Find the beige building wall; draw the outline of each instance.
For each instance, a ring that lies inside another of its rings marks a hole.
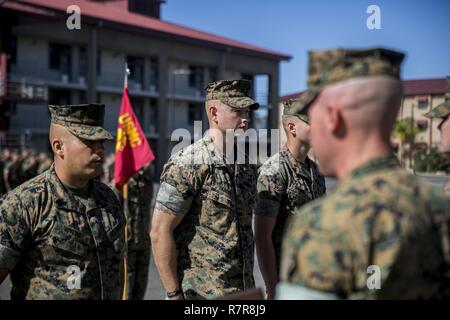
[[[398,116],[398,120],[408,118],[412,118],[416,124],[422,123],[424,124],[423,129],[416,137],[415,142],[425,144],[429,147],[437,147],[440,141],[440,135],[437,127],[440,121],[437,119],[428,119],[423,115],[444,101],[444,95],[423,95],[421,96],[408,96],[404,97]],[[397,142],[394,138],[395,143]]]

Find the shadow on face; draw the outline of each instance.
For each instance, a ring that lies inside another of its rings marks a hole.
[[[250,121],[250,108],[233,108],[225,104],[220,101],[216,100],[217,101],[210,101],[207,108],[209,114],[208,116],[214,127],[224,132],[228,130],[238,130],[247,131]]]
[[[55,157],[55,161],[61,164],[67,174],[80,177],[84,179],[91,179],[99,175],[101,172],[104,159],[104,140],[89,140],[80,138],[74,135],[64,127],[60,125],[52,124],[50,130],[50,141]]]

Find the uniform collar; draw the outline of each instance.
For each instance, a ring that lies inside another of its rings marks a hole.
[[[355,169],[351,171],[350,176],[353,178],[364,176],[372,173],[378,171],[388,168],[394,168],[399,167],[399,163],[397,158],[392,154],[380,157],[370,160],[364,164]]]
[[[223,153],[216,145],[213,140],[211,136],[206,136],[203,140],[203,142],[208,154],[208,161],[216,166],[227,166],[225,155]]]
[[[108,202],[94,181],[89,181],[91,193],[87,201],[87,206],[81,203],[62,183],[56,173],[54,162],[49,169],[46,174],[46,179],[49,185],[53,199],[55,204],[58,209],[63,209],[78,212],[85,212],[99,208],[107,206]]]
[[[311,177],[305,173],[304,168],[301,167],[307,165],[308,165],[310,170],[310,174],[312,175],[312,163],[308,157],[308,156],[305,157],[305,161],[303,162],[298,161],[292,154],[288,148],[286,144],[285,144],[280,151],[282,155],[284,155],[288,160],[289,161],[293,168],[295,168],[296,172],[302,176],[310,179]]]

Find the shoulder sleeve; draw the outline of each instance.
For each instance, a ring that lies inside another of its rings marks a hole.
[[[202,185],[202,178],[205,173],[204,165],[177,163],[171,159],[164,167],[161,177],[161,181],[160,188],[156,197],[156,201],[176,213],[185,214],[189,209],[195,196],[200,192]]]
[[[286,190],[286,183],[281,171],[281,164],[278,162],[276,166],[264,165],[260,168],[257,184],[257,203],[255,213],[257,215],[277,217],[282,197]]]
[[[0,207],[0,270],[6,271],[10,271],[14,268],[18,261],[22,252],[23,252],[27,241],[31,235],[27,218],[26,209],[16,194],[11,194],[2,200]]]

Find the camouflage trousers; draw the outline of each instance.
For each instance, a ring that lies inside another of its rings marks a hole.
[[[151,246],[149,242],[148,246],[143,247],[138,249],[128,248],[127,273],[127,300],[143,300],[145,295],[148,279],[148,274],[150,262],[151,254]]]

